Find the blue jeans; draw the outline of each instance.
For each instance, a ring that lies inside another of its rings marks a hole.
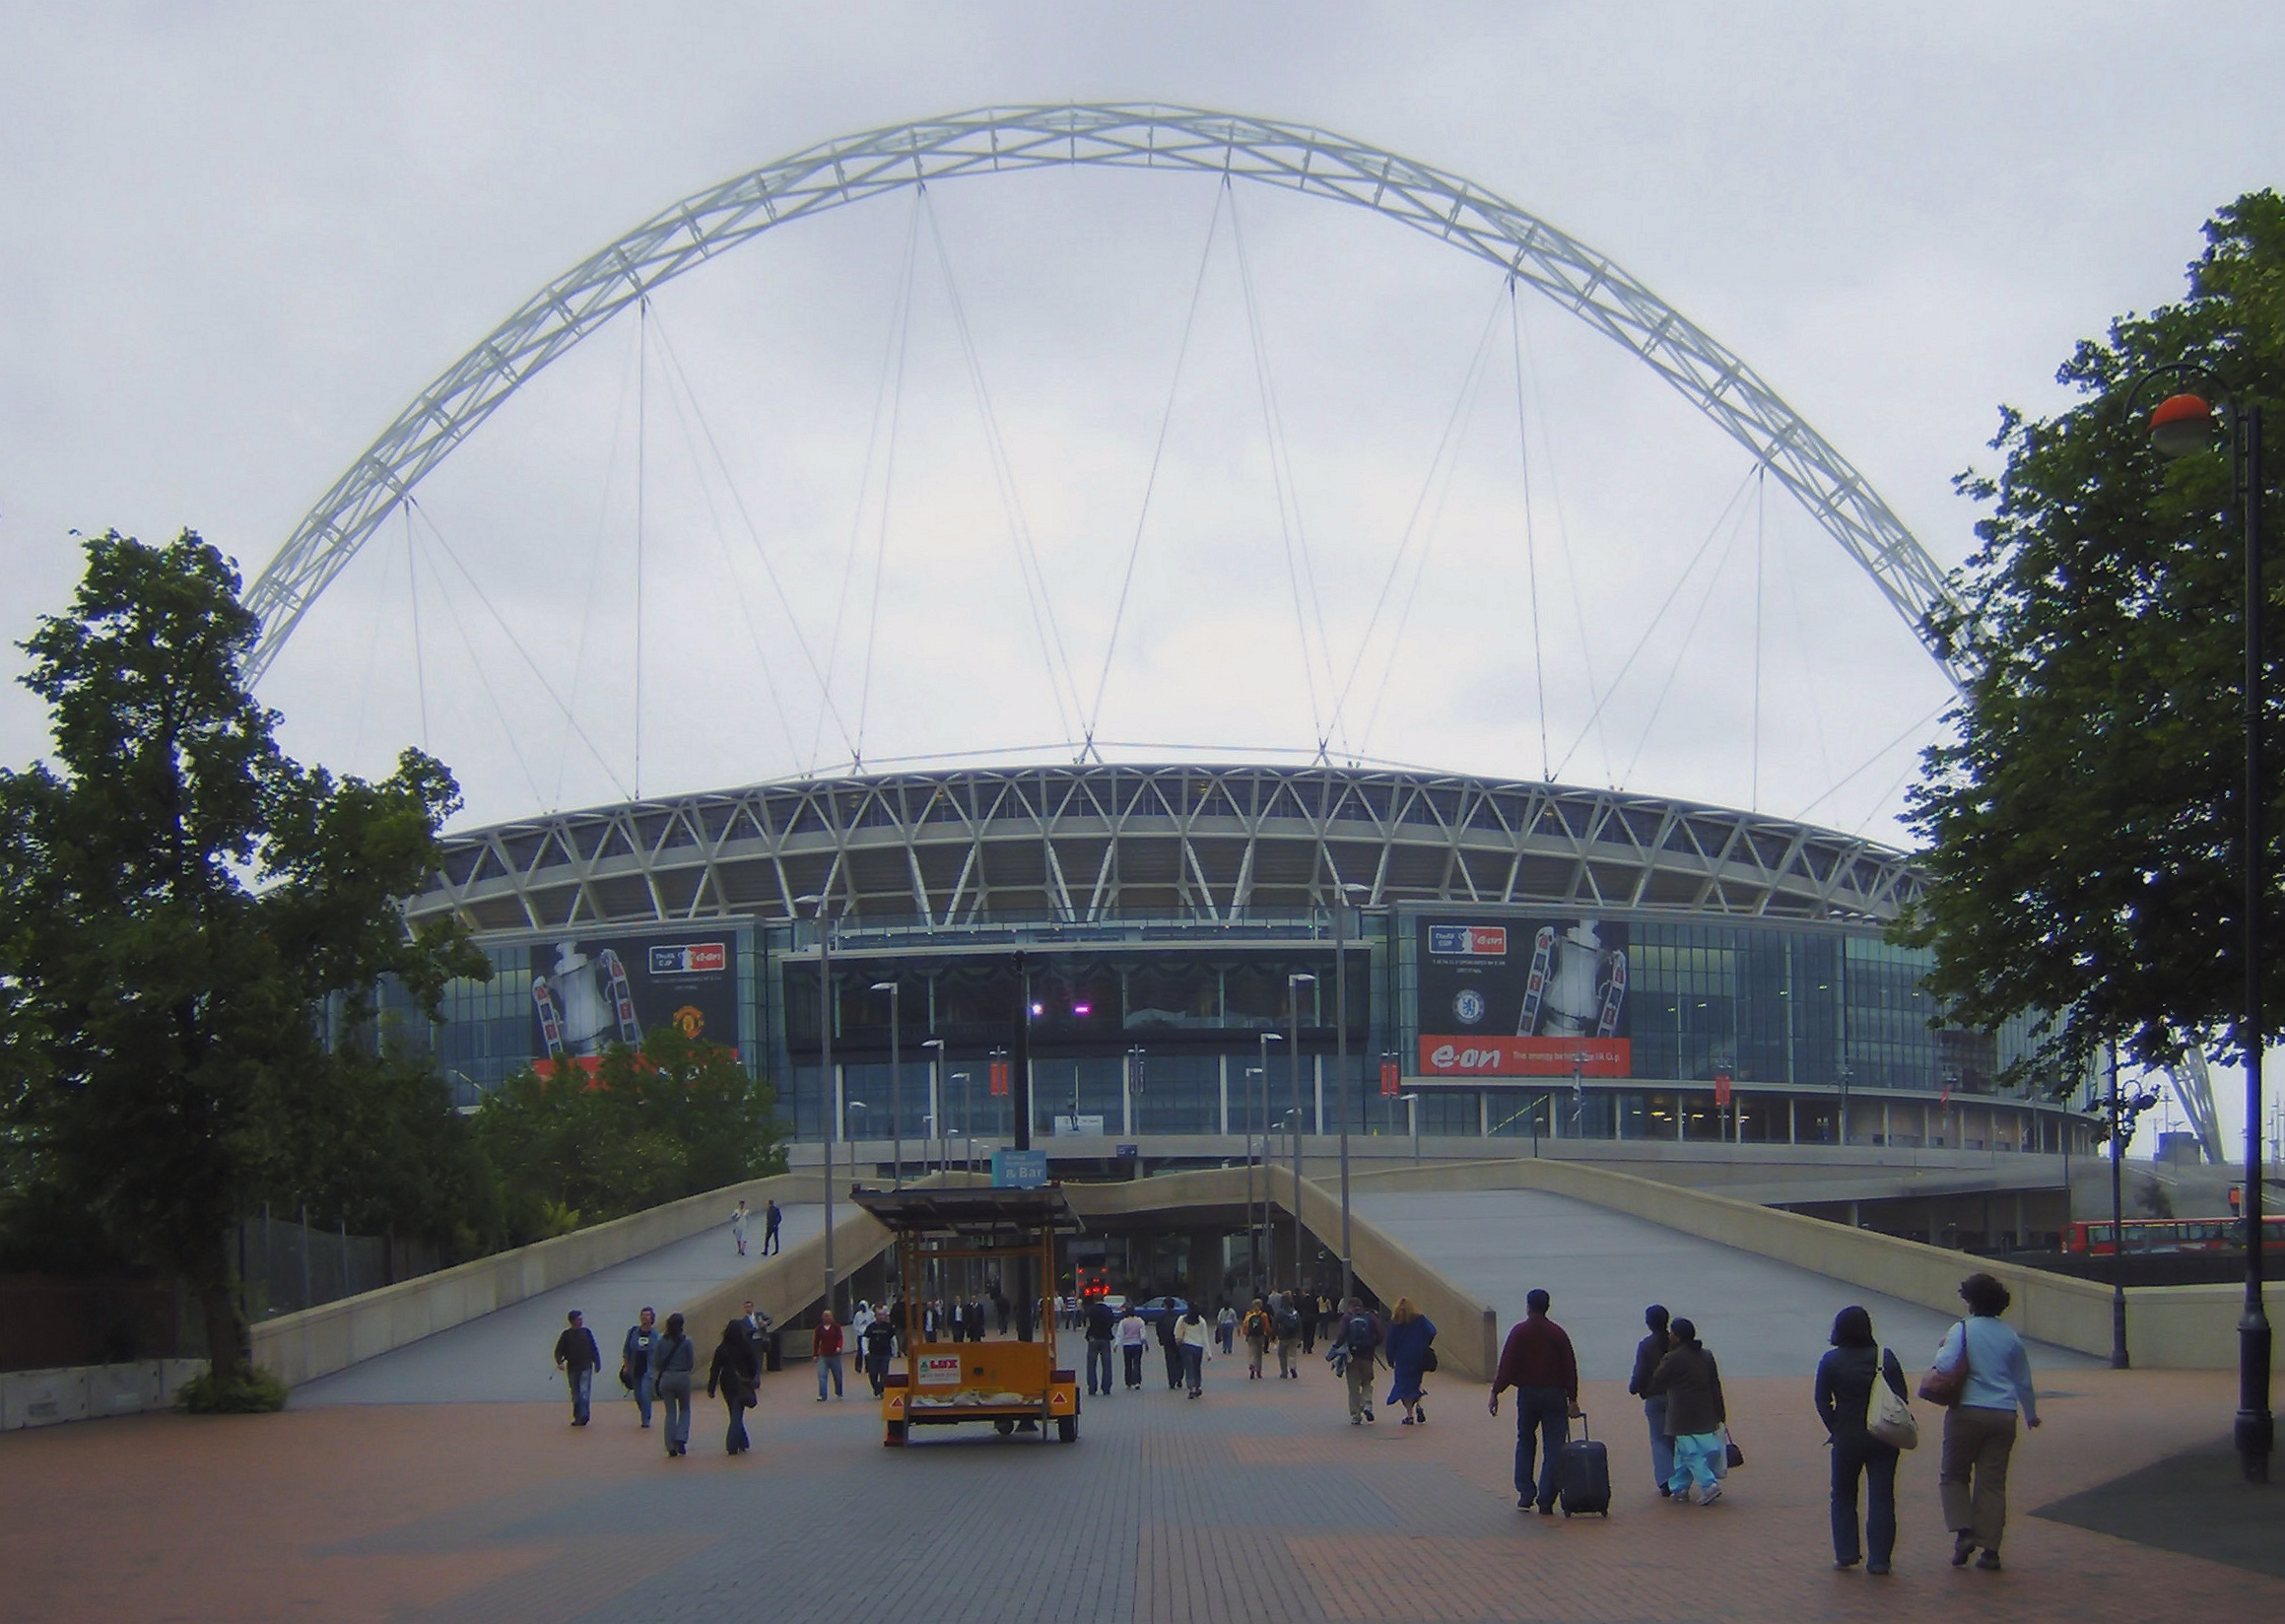
[[[1187,1343],[1180,1345],[1180,1355],[1188,1392],[1194,1396],[1202,1390],[1202,1367],[1205,1350],[1202,1346]]]
[[[1560,1387],[1517,1387],[1516,1392],[1516,1438],[1513,1478],[1519,1502],[1534,1499],[1542,1509],[1554,1506],[1558,1497],[1558,1455],[1568,1437],[1569,1397]],[[1535,1466],[1535,1453],[1545,1457]]]
[[[638,1407],[641,1425],[645,1428],[651,1426],[653,1405],[655,1395],[654,1377],[646,1367],[637,1378],[633,1395]]]
[[[592,1369],[571,1368],[566,1371],[571,1403],[573,1424],[584,1425],[589,1421],[593,1373]]]
[[[1859,1429],[1836,1431],[1832,1437],[1831,1483],[1831,1521],[1836,1561],[1848,1561],[1865,1554],[1875,1566],[1885,1566],[1891,1561],[1897,1530],[1895,1483],[1899,1452]],[[1863,1532],[1866,1549],[1860,1550],[1858,1524],[1858,1481],[1860,1473],[1867,1491]]]
[[[1719,1475],[1714,1462],[1725,1460],[1726,1439],[1720,1431],[1690,1435],[1676,1435],[1673,1441],[1674,1465],[1667,1484],[1675,1495],[1685,1495],[1694,1485],[1703,1491],[1713,1489]]]
[[[680,1383],[662,1389],[658,1395],[664,1409],[664,1445],[669,1453],[679,1453],[687,1447],[692,1421],[690,1389],[687,1376]]]
[[[1091,1339],[1087,1343],[1087,1361],[1086,1368],[1088,1391],[1091,1395],[1100,1391],[1107,1394],[1112,1388],[1112,1376],[1111,1345],[1108,1339]]]
[[[1668,1400],[1666,1395],[1661,1393],[1644,1398],[1644,1408],[1647,1426],[1654,1476],[1658,1486],[1665,1487],[1673,1476],[1674,1451],[1671,1435],[1667,1431],[1666,1417]]]
[[[833,1396],[842,1396],[843,1367],[841,1354],[836,1354],[816,1356],[818,1387],[818,1397],[822,1401],[827,1398],[828,1380],[830,1375]]]

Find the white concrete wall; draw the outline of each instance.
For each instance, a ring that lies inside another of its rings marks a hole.
[[[177,1387],[206,1369],[206,1361],[173,1359],[19,1372],[0,1373],[0,1432],[171,1408]]]

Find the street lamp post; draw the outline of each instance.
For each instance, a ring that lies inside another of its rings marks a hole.
[[[1339,1122],[1340,1248],[1342,1278],[1339,1302],[1346,1303],[1353,1290],[1353,1252],[1351,1235],[1350,1137],[1350,1108],[1347,1057],[1348,1015],[1347,1006],[1346,923],[1351,898],[1370,893],[1362,883],[1344,883],[1336,908],[1335,921],[1336,1034],[1336,1106]],[[1362,1086],[1360,1082],[1358,1109],[1362,1111]]]
[[[1421,1164],[1421,1147],[1418,1106],[1420,1098],[1417,1092],[1401,1094],[1400,1099],[1407,1105],[1410,1131],[1413,1143],[1413,1160],[1416,1170]],[[1348,1299],[1345,1291],[1343,1301]]]
[[[893,1187],[902,1189],[901,1038],[901,1000],[900,983],[895,981],[873,982],[871,989],[876,992],[887,991],[891,1002],[891,1106],[894,1158]]]
[[[1845,1148],[1848,1141],[1848,1095],[1853,1073],[1851,1065],[1845,1060],[1839,1067],[1838,1076],[1840,1092],[1837,1142]]]
[[[1272,1283],[1265,1254],[1269,1249],[1271,1233],[1269,1187],[1270,1181],[1268,1096],[1270,1074],[1267,1049],[1270,1043],[1285,1041],[1283,1035],[1271,1030],[1258,1034],[1261,1058],[1259,1092],[1260,1152],[1263,1189],[1260,1240],[1256,1254],[1259,1261],[1260,1286],[1264,1290]]]
[[[2263,1096],[2262,912],[2266,891],[2262,805],[2265,788],[2262,728],[2265,720],[2263,612],[2265,604],[2261,511],[2263,495],[2261,410],[2256,404],[2226,403],[2235,491],[2243,521],[2243,714],[2245,773],[2241,800],[2242,961],[2244,1000],[2238,1036],[2245,1065],[2247,1168],[2241,1213],[2247,1227],[2244,1304],[2240,1321],[2240,1399],[2233,1436],[2244,1474],[2249,1481],[2266,1482],[2274,1433],[2269,1375],[2272,1336],[2263,1299],[2262,1172],[2259,1131]],[[2163,400],[2150,414],[2149,431],[2159,454],[2172,459],[2211,445],[2220,427],[2209,402],[2185,390]],[[2197,367],[2157,368],[2130,387],[2126,401],[2129,417],[2143,388],[2156,376],[2210,375]]]
[[[2114,1038],[2109,1045],[2109,1093],[2113,1263],[2112,1320],[2113,1338],[2111,1361],[2113,1368],[2126,1369],[2129,1362],[2126,1334],[2126,1305],[2123,1282],[2125,1249],[2122,1224],[2122,1178],[2121,1159],[2124,1139],[2120,1112],[2119,1074],[2117,1043]]]
[[[973,1130],[969,1117],[969,1088],[971,1073],[964,1071],[951,1074],[951,1080],[961,1085],[961,1123],[964,1142],[964,1172],[973,1173]]]
[[[814,905],[819,938],[821,1058],[824,1131],[823,1135],[824,1301],[828,1311],[836,1310],[835,1203],[834,1196],[834,1149],[837,1127],[839,1090],[834,1067],[832,1042],[837,1010],[831,964],[832,921],[827,913],[827,898],[819,893],[796,899],[803,906]]]
[[[1244,1224],[1247,1243],[1249,1298],[1260,1295],[1260,1270],[1254,1219],[1255,1195],[1254,1169],[1255,1165],[1254,1105],[1255,1088],[1251,1080],[1261,1074],[1263,1068],[1244,1067],[1245,1078],[1243,1119],[1245,1134],[1245,1191]]]
[[[1302,1116],[1300,1083],[1300,1019],[1299,992],[1303,984],[1314,984],[1315,977],[1308,972],[1290,972],[1288,977],[1290,1014],[1292,1033],[1289,1048],[1289,1075],[1292,1099],[1291,1113],[1293,1124],[1293,1223],[1295,1271],[1291,1284],[1297,1289],[1301,1283],[1303,1248],[1302,1193]]]

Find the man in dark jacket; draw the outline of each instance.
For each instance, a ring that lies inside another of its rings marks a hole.
[[[1512,1472],[1520,1511],[1533,1506],[1535,1478],[1537,1509],[1542,1516],[1553,1517],[1558,1495],[1558,1456],[1568,1438],[1568,1419],[1580,1414],[1578,1402],[1579,1386],[1575,1352],[1568,1334],[1547,1316],[1552,1301],[1547,1290],[1534,1288],[1526,1295],[1527,1317],[1512,1328],[1504,1347],[1490,1395],[1490,1414],[1498,1416],[1501,1392],[1512,1387],[1517,1389],[1516,1412],[1517,1436]],[[1534,1450],[1545,1456],[1534,1472]]]
[[[1720,1477],[1726,1450],[1726,1409],[1715,1360],[1698,1339],[1693,1321],[1678,1318],[1671,1320],[1669,1329],[1673,1344],[1651,1375],[1647,1390],[1667,1396],[1667,1422],[1674,1440],[1674,1468],[1669,1484],[1675,1496],[1685,1498],[1696,1487],[1701,1505],[1711,1505],[1721,1497]]]
[[[1184,1379],[1178,1343],[1176,1338],[1176,1322],[1178,1316],[1170,1298],[1165,1310],[1157,1319],[1155,1328],[1157,1338],[1162,1348],[1171,1390],[1181,1388]]]
[[[864,1371],[876,1398],[883,1395],[897,1337],[896,1325],[891,1316],[884,1311],[867,1325],[860,1339]]]
[[[1090,1395],[1108,1395],[1113,1387],[1111,1346],[1115,1326],[1114,1318],[1107,1304],[1099,1298],[1089,1300],[1084,1311],[1088,1391]]]
[[[1338,1330],[1325,1356],[1344,1376],[1352,1426],[1375,1422],[1374,1378],[1377,1354],[1385,1336],[1379,1318],[1366,1309],[1358,1297],[1347,1299]]]
[[[567,1328],[560,1335],[554,1351],[554,1362],[567,1376],[572,1406],[572,1426],[583,1427],[588,1424],[593,1374],[600,1364],[599,1349],[591,1331],[584,1326],[582,1312],[575,1310],[569,1312]]]
[[[772,1198],[767,1204],[765,1216],[765,1236],[762,1250],[764,1254],[781,1252],[780,1230],[782,1211]]]

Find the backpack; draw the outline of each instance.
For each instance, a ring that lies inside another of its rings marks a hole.
[[[1300,1316],[1289,1308],[1276,1317],[1276,1330],[1280,1339],[1287,1339],[1299,1337],[1302,1327]]]
[[[1344,1329],[1345,1344],[1353,1353],[1369,1352],[1378,1344],[1378,1327],[1372,1316],[1363,1312],[1351,1316],[1346,1322]]]

